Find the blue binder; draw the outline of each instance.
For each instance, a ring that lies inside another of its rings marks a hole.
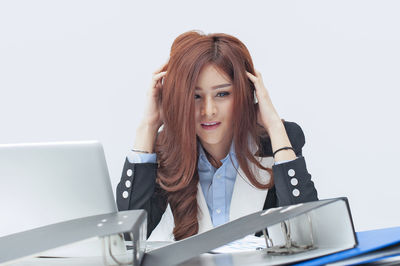
[[[356,234],[359,242],[358,246],[352,249],[340,252],[315,259],[310,260],[294,265],[323,265],[328,263],[339,262],[347,264],[347,265],[359,263],[365,263],[392,256],[400,255],[400,227],[392,227],[388,228],[358,232]],[[373,256],[367,256],[365,255],[373,254]]]

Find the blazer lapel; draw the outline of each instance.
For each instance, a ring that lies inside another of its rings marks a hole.
[[[230,221],[255,212],[262,210],[268,191],[269,190],[261,190],[254,187],[239,167],[234,187],[230,208]],[[168,204],[167,208],[161,219],[160,223],[158,225],[154,230],[148,240],[151,241],[159,241],[174,240],[172,232],[174,225],[174,219],[169,204]],[[209,212],[200,183],[199,181],[197,185],[198,191],[197,191],[198,215],[199,230],[198,233],[202,233],[213,228],[213,226]],[[265,167],[271,168],[274,162],[273,157],[258,157],[254,157]],[[260,180],[259,181],[264,183],[270,180],[270,176],[268,172],[257,168],[259,171]]]
[[[269,189],[262,190],[257,188],[253,186],[245,175],[240,167],[239,167],[233,191],[230,208],[230,221],[234,220],[252,213],[263,210],[264,203]],[[271,168],[274,162],[273,157],[254,157],[265,167]],[[267,183],[270,178],[270,174],[266,171],[262,169],[256,168],[260,177],[259,181],[263,183]],[[257,167],[255,166],[250,164],[250,166]]]
[[[197,187],[198,188],[197,193],[198,214],[197,216],[198,218],[199,229],[198,233],[202,233],[209,230],[213,228],[213,226],[209,212],[200,183],[201,182],[198,182]]]

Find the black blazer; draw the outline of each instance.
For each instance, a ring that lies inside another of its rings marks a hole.
[[[284,125],[290,141],[298,158],[292,161],[272,166],[274,178],[274,187],[269,190],[263,208],[264,210],[269,208],[311,201],[318,200],[317,193],[310,175],[307,170],[305,160],[302,154],[302,148],[305,143],[304,133],[299,125],[293,122],[284,121]],[[165,191],[155,182],[156,178],[157,167],[157,163],[130,163],[126,158],[121,179],[116,189],[117,206],[119,210],[144,209],[148,212],[148,223],[147,236],[150,236],[151,233],[158,224],[167,206],[167,199]],[[272,156],[272,150],[270,138],[263,138],[261,141],[262,146],[258,156],[263,157],[267,157]],[[294,170],[298,184],[292,185],[291,181]],[[125,182],[129,180],[131,185],[127,187]]]

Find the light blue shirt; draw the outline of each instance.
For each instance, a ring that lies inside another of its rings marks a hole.
[[[199,143],[199,157],[198,164],[199,180],[206,201],[213,225],[216,227],[229,221],[230,205],[237,173],[238,164],[234,149],[234,143],[232,142],[229,152],[221,161],[222,165],[217,169],[211,165],[206,156],[204,150]]]
[[[237,173],[238,164],[235,152],[234,151],[234,143],[232,142],[229,152],[226,157],[221,160],[222,166],[217,169],[211,165],[206,156],[203,147],[198,143],[199,153],[198,168],[199,180],[204,197],[207,204],[211,219],[214,226],[215,227],[225,223],[229,221],[230,207],[232,195]],[[130,163],[156,163],[156,153],[148,154],[130,151],[128,154],[127,158]],[[274,163],[277,164],[288,162],[288,161]]]

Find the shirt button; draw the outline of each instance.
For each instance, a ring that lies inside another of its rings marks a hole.
[[[215,176],[219,179],[221,176],[222,175],[218,174]]]
[[[295,176],[295,170],[291,169],[288,170],[288,175],[291,177]]]
[[[127,176],[130,177],[131,177],[133,173],[132,169],[128,169],[127,172]]]
[[[128,188],[132,187],[131,186],[131,182],[132,181],[128,180],[125,182],[125,186]]]
[[[124,191],[122,194],[123,198],[126,198],[124,199],[128,198],[129,194],[128,191]]]
[[[216,210],[217,214],[220,214],[222,212],[220,211],[222,210],[218,209]]]
[[[292,192],[293,196],[298,197],[300,195],[300,191],[298,189],[294,189]]]
[[[290,181],[293,186],[296,186],[298,183],[298,179],[296,178],[292,178]]]

